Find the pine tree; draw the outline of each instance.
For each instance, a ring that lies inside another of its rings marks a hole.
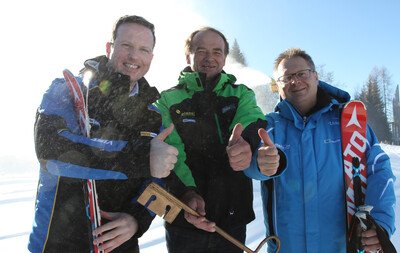
[[[236,39],[235,39],[232,47],[230,51],[230,55],[232,59],[233,59],[237,62],[245,66],[247,66],[247,62],[245,57],[243,53],[242,53],[238,43]]]
[[[361,92],[361,93],[356,96],[356,99],[359,99],[365,103],[368,113],[368,118],[367,116],[368,123],[372,128],[380,141],[387,142],[392,142],[391,134],[389,126],[388,119],[384,111],[384,102],[382,98],[378,80],[379,77],[376,73],[372,72],[369,76],[368,80]]]

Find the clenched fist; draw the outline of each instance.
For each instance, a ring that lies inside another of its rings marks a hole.
[[[278,171],[280,157],[278,153],[278,150],[270,138],[268,134],[265,129],[259,129],[258,132],[259,135],[264,144],[258,149],[258,153],[257,162],[261,173],[267,176],[271,176],[277,173],[277,169]]]
[[[249,167],[252,158],[252,154],[250,145],[241,135],[244,129],[242,125],[239,123],[235,125],[233,130],[227,147],[226,148],[227,153],[229,158],[229,162],[232,169],[236,171],[240,171],[245,169]]]

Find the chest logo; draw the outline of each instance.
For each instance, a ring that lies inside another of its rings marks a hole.
[[[175,112],[182,117],[195,117],[195,112],[181,112],[178,108]]]
[[[145,137],[151,137],[153,138],[157,136],[157,134],[152,132],[146,131],[140,131],[140,136]]]
[[[229,104],[231,105],[224,106],[221,111],[223,112],[221,113],[225,113],[231,110],[235,110],[236,108],[235,104]]]

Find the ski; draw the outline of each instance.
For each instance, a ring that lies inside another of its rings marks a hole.
[[[82,90],[78,82],[73,74],[67,69],[63,70],[63,74],[70,92],[70,94],[74,101],[74,108],[75,112],[81,132],[85,137],[90,137],[90,126],[89,121],[88,110]],[[101,225],[101,218],[96,187],[95,180],[91,179],[86,180],[86,185],[83,186],[84,190],[87,208],[85,209],[87,210],[91,225],[91,231],[92,231]],[[98,246],[93,244],[93,253],[100,253],[104,251],[98,251]],[[91,239],[95,239],[94,235]]]
[[[341,119],[341,131],[344,173],[345,191],[346,198],[347,228],[350,229],[351,221],[356,211],[354,188],[354,181],[361,184],[361,192],[356,192],[356,195],[360,195],[362,204],[365,197],[365,191],[367,184],[366,158],[365,153],[367,144],[366,133],[367,113],[366,108],[363,102],[354,100],[347,103],[342,110]],[[357,171],[354,170],[356,166]]]
[[[365,253],[359,234],[359,230],[365,231],[374,228],[384,253],[395,253],[397,252],[388,235],[384,230],[374,219],[370,214],[373,206],[365,205],[365,195],[367,184],[366,152],[367,142],[366,134],[367,124],[367,111],[363,102],[355,100],[347,103],[342,110],[341,121],[342,148],[343,154],[343,161],[346,203],[347,233],[347,252],[352,253]]]
[[[357,218],[360,213],[360,209],[364,203],[367,180],[366,157],[365,153],[367,144],[366,134],[367,120],[367,113],[365,105],[360,101],[349,101],[344,107],[341,116],[341,131],[344,179],[346,210],[346,218],[347,224],[346,228],[347,232],[346,241],[348,252],[364,252],[362,251],[358,251],[361,245],[361,239],[357,234],[356,224],[357,220],[352,220]]]

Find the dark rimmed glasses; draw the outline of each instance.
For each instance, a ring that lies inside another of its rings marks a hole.
[[[285,85],[291,83],[295,78],[298,80],[302,80],[302,81],[307,79],[310,77],[310,73],[315,71],[311,69],[304,69],[306,70],[301,70],[297,72],[287,75],[282,76],[277,79],[278,82],[283,84]]]

